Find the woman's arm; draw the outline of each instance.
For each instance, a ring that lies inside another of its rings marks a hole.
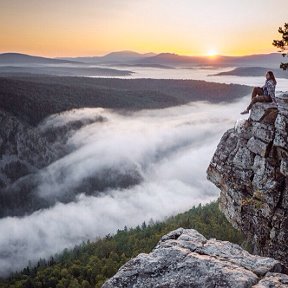
[[[268,95],[271,97],[273,102],[275,102],[275,86],[273,82],[274,81],[267,81],[266,86]]]

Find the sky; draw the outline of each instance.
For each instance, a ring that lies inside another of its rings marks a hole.
[[[263,0],[241,0],[236,1],[226,0],[203,0],[199,1],[189,0],[81,0],[0,0],[0,53],[9,52],[16,52],[53,57],[66,56],[82,56],[103,55],[113,51],[131,50],[143,53],[153,52],[157,53],[168,52],[186,55],[206,55],[215,53],[223,55],[243,55],[276,52],[276,48],[271,45],[272,41],[281,37],[277,29],[287,21],[288,0],[271,1]]]

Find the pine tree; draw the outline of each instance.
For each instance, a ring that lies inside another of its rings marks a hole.
[[[288,51],[287,53],[284,51],[288,50],[288,23],[285,23],[283,27],[279,27],[278,32],[283,35],[281,40],[273,40],[273,45],[280,49],[279,53],[280,52],[282,52],[282,55],[283,57],[288,56]],[[280,66],[281,69],[286,70],[287,70],[288,66],[288,63],[281,63]]]

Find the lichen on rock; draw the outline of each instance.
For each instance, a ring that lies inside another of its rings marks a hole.
[[[221,209],[234,227],[241,230],[251,242],[253,247],[253,253],[278,259],[288,267],[288,177],[288,94],[280,93],[277,98],[278,107],[271,103],[256,103],[252,108],[249,118],[225,133],[222,138],[207,170],[208,179],[212,182],[221,190],[219,203]]]

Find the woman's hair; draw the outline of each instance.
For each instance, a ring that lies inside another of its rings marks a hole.
[[[268,71],[267,73],[269,74],[269,77],[273,82],[275,86],[277,84],[277,82],[274,75],[272,71]]]

